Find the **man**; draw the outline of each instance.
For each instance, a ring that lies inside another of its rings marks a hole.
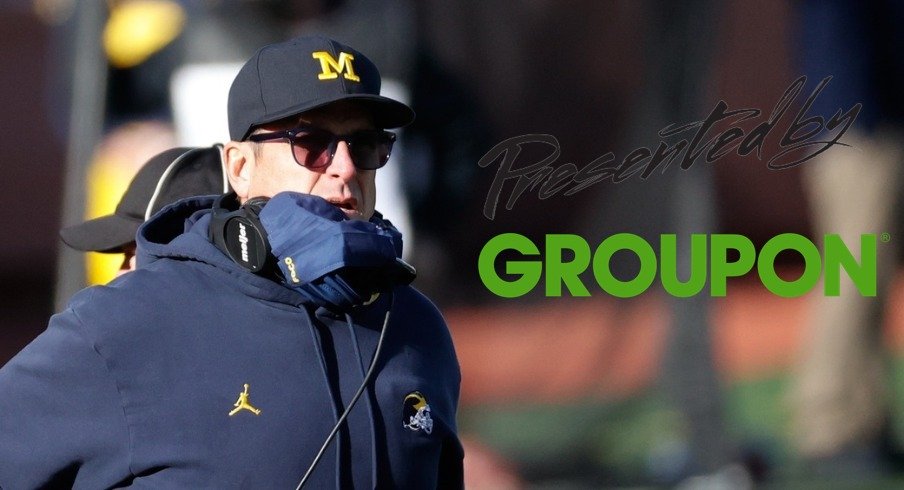
[[[65,244],[76,250],[104,253],[119,253],[125,256],[116,276],[135,269],[135,236],[140,225],[165,206],[187,197],[218,194],[228,192],[229,188],[221,153],[223,147],[216,145],[204,148],[174,148],[157,154],[142,166],[133,178],[113,213],[64,228],[60,232],[60,237]]]
[[[414,113],[405,105],[379,96],[379,73],[363,54],[326,38],[301,38],[261,48],[244,66],[231,86],[228,108],[231,141],[224,148],[227,173],[234,192],[218,198],[183,199],[143,225],[138,234],[138,269],[108,284],[78,293],[66,311],[52,318],[48,329],[0,371],[0,486],[11,489],[50,486],[105,488],[136,485],[152,488],[408,488],[461,487],[463,457],[454,422],[461,378],[449,332],[433,304],[406,284],[413,278],[410,268],[400,261],[401,236],[374,212],[374,173],[388,158],[393,136],[382,130],[410,123]]]

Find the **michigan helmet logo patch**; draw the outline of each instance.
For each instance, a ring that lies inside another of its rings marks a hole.
[[[403,427],[415,431],[423,430],[427,434],[431,434],[433,427],[433,421],[431,415],[431,410],[424,395],[417,391],[407,394],[403,403]]]

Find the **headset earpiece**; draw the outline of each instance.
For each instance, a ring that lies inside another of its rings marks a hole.
[[[270,261],[270,246],[265,230],[260,221],[259,213],[269,199],[260,197],[250,199],[244,205],[239,205],[236,194],[232,192],[221,196],[215,201],[209,231],[210,239],[214,244],[237,264],[254,273],[261,273]]]

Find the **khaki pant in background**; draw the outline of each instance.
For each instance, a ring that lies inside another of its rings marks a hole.
[[[804,164],[804,184],[808,193],[815,237],[821,241],[824,234],[838,233],[859,259],[861,233],[891,233],[892,242],[877,244],[877,297],[862,297],[845,273],[841,274],[841,296],[825,297],[822,282],[811,293],[810,315],[791,389],[794,441],[801,455],[806,458],[829,457],[845,450],[875,446],[886,417],[886,395],[881,338],[882,315],[888,290],[896,268],[896,241],[904,238],[899,236],[895,210],[900,184],[900,169],[902,161],[902,133],[881,130],[871,137],[847,133],[842,140],[853,147],[834,147]]]

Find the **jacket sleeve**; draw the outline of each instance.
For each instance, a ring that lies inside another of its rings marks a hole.
[[[117,387],[109,373],[107,364],[86,336],[85,331],[74,311],[69,310],[51,318],[49,328],[0,369],[0,488],[9,489],[45,487],[99,488],[111,486],[129,476],[129,433]]]

